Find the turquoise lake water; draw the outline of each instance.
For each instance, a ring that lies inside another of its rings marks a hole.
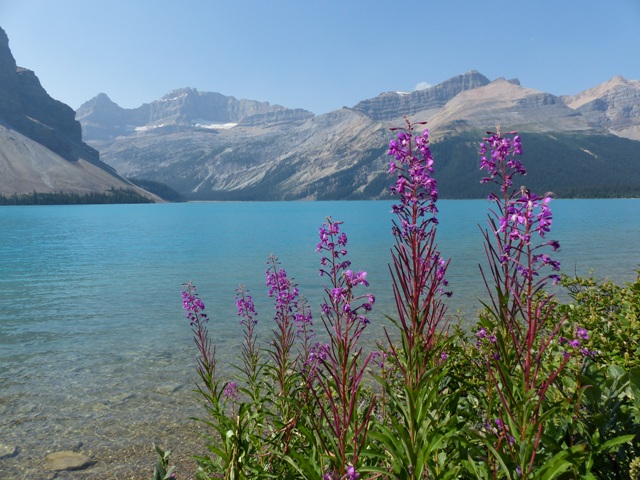
[[[393,241],[390,231],[390,202],[211,203],[128,205],[0,207],[0,444],[18,445],[17,455],[0,461],[0,473],[17,476],[21,468],[53,449],[87,449],[106,458],[106,453],[166,439],[167,423],[178,427],[199,411],[190,393],[194,382],[194,353],[189,327],[181,308],[181,283],[194,281],[211,317],[210,329],[222,358],[233,358],[239,348],[239,329],[234,307],[234,290],[244,283],[255,298],[261,327],[268,329],[270,308],[264,285],[265,262],[270,253],[278,256],[287,272],[300,284],[301,293],[310,300],[313,312],[318,314],[323,280],[318,274],[317,231],[327,215],[344,222],[343,229],[349,237],[348,249],[353,269],[367,271],[371,292],[377,296],[369,339],[372,343],[380,336],[384,315],[392,313],[387,262]],[[640,259],[640,200],[557,200],[551,203],[555,221],[549,238],[561,241],[560,258],[564,273],[593,274],[622,282],[634,280]],[[454,293],[449,309],[471,319],[484,293],[477,265],[485,260],[478,224],[485,225],[487,201],[440,201],[438,243],[443,256],[453,258],[447,275]]]

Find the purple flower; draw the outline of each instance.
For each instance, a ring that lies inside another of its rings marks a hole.
[[[401,204],[393,206],[393,211],[404,220],[411,218],[415,207],[418,217],[424,217],[426,213],[437,214],[437,208],[435,204],[438,198],[437,183],[433,177],[433,158],[428,144],[429,134],[427,128],[420,134],[416,134],[413,139],[409,132],[399,132],[397,140],[390,141],[389,155],[400,161],[399,165],[395,162],[390,162],[390,173],[398,173],[395,185],[391,186],[391,192],[399,197]],[[398,233],[404,236],[409,236],[416,226],[414,222],[406,222]],[[417,148],[419,155],[414,155],[412,148],[413,142]],[[436,222],[435,217],[425,220],[425,223]]]
[[[525,175],[526,171],[521,162],[515,157],[522,155],[522,148],[520,136],[516,136],[512,138],[506,137],[502,137],[499,132],[498,134],[490,132],[490,137],[484,139],[484,142],[480,144],[480,152],[481,156],[480,169],[486,171],[488,175],[481,180],[481,183],[487,183],[492,182],[500,185],[501,191],[506,192],[509,187],[513,184],[512,176],[519,175]],[[489,148],[491,149],[491,157],[487,158],[486,154]]]
[[[236,382],[232,381],[228,383],[224,389],[224,395],[233,402],[235,402],[238,400],[238,396],[239,394]]]
[[[199,323],[208,321],[207,315],[203,312],[205,308],[204,304],[198,297],[195,286],[190,283],[183,285],[182,297],[183,303],[183,307],[186,312],[186,316],[189,320],[192,327],[193,326]]]
[[[312,330],[309,329],[313,326],[312,319],[312,313],[309,307],[307,307],[307,313],[302,312],[295,314],[294,320],[298,328],[298,334],[302,328],[306,328],[306,332],[309,334],[312,334]]]
[[[258,321],[253,318],[257,315],[251,295],[246,295],[246,292],[242,286],[237,291],[236,301],[236,305],[238,314],[241,318],[240,323],[248,327],[252,327],[256,325]]]
[[[280,267],[277,257],[270,255],[268,262],[269,267],[266,271],[266,284],[269,288],[268,294],[270,298],[275,298],[275,321],[283,330],[287,330],[290,322],[295,323],[298,335],[313,335],[312,324],[312,316],[310,308],[306,304],[304,298],[299,299],[299,294],[298,285],[288,278],[286,271]]]
[[[362,284],[366,286],[370,286],[366,279],[367,272],[362,271],[357,273],[353,273],[350,269],[343,273],[345,277],[349,286],[353,287]]]
[[[490,136],[480,144],[480,169],[487,172],[489,176],[483,179],[483,183],[491,182],[498,184],[503,195],[501,200],[494,192],[489,195],[491,201],[500,201],[501,207],[494,213],[497,226],[496,234],[503,234],[499,237],[498,262],[506,268],[513,264],[515,269],[527,282],[540,275],[539,270],[544,267],[549,267],[554,271],[560,271],[560,262],[552,259],[545,253],[535,251],[545,246],[557,251],[560,247],[559,242],[552,240],[532,247],[532,239],[536,233],[543,239],[550,230],[554,219],[549,205],[554,194],[548,193],[541,197],[522,186],[519,191],[512,191],[514,176],[527,174],[518,157],[523,153],[521,139],[514,131],[504,136],[499,133],[488,132]],[[541,280],[552,280],[555,285],[561,280],[558,274],[551,273]],[[527,254],[528,265],[519,264],[520,255],[527,249],[532,255]],[[490,148],[491,154],[487,155]]]
[[[382,351],[377,351],[372,353],[371,357],[371,361],[376,364],[382,369],[384,369],[385,361],[387,357],[386,353]]]
[[[581,327],[578,326],[576,330],[576,336],[584,340],[587,340],[589,337],[588,332],[585,328]]]
[[[334,222],[329,216],[326,223],[321,226],[319,231],[320,241],[318,245],[318,251],[325,253],[321,261],[320,273],[329,277],[332,283],[331,287],[324,287],[328,297],[321,305],[322,314],[327,317],[335,316],[329,321],[332,325],[336,322],[341,322],[343,317],[346,322],[344,326],[347,330],[351,330],[351,325],[359,324],[361,328],[370,323],[367,318],[359,314],[360,310],[371,311],[376,298],[370,294],[354,296],[353,290],[360,285],[369,286],[367,279],[367,273],[363,271],[355,272],[349,268],[351,262],[343,258],[348,253],[344,247],[347,243],[347,237],[340,229],[341,222]],[[354,333],[358,337],[362,329],[357,327]],[[338,330],[342,331],[342,327]]]
[[[329,345],[316,342],[311,348],[305,366],[306,372],[314,372],[318,365],[327,360],[327,353],[329,349]]]
[[[320,275],[327,275],[331,277],[338,275],[341,270],[346,270],[350,265],[350,261],[346,260],[340,261],[340,258],[347,255],[347,250],[344,248],[348,241],[346,234],[340,232],[340,226],[343,222],[333,222],[329,216],[326,223],[321,226],[319,230],[319,235],[320,241],[317,245],[316,252],[326,252],[321,261]],[[331,268],[326,269],[327,265]]]
[[[359,478],[359,474],[356,471],[354,466],[350,465],[347,467],[346,478],[346,479],[351,480],[356,480]]]
[[[571,347],[575,349],[579,348],[581,344],[579,340],[577,339],[575,339],[568,342],[568,343]]]

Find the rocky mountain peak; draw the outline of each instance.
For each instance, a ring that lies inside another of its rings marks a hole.
[[[375,121],[382,121],[391,120],[406,115],[412,115],[419,112],[439,109],[461,92],[484,86],[491,81],[477,71],[473,70],[464,74],[453,77],[443,82],[425,89],[411,92],[385,92],[374,98],[362,101],[355,105],[353,109],[363,113]]]
[[[640,81],[636,80],[628,80],[619,74],[614,77],[596,86],[572,96],[566,96],[562,97],[564,102],[570,107],[576,109],[581,107],[595,100],[614,95],[618,92],[623,91],[632,91],[640,89]]]
[[[559,97],[530,88],[522,87],[518,82],[499,78],[483,86],[461,92],[430,117],[429,127],[435,138],[447,137],[461,129],[475,128],[481,131],[499,124],[506,126],[511,129],[540,132],[555,131],[585,131],[591,129],[586,120],[566,106]]]
[[[108,106],[116,105],[116,103],[111,100],[109,96],[105,93],[99,93],[93,100],[99,105],[110,105]]]
[[[447,152],[446,158],[455,157],[444,169],[459,168],[450,178],[449,187],[457,188],[460,195],[473,196],[472,190],[479,185],[479,178],[472,179],[470,172],[477,172],[477,166],[471,166],[477,154],[477,143],[468,141],[500,124],[505,130],[518,130],[536,139],[564,137],[573,144],[573,154],[584,164],[586,151],[600,153],[598,142],[621,146],[620,154],[627,163],[625,140],[605,135],[604,129],[592,127],[585,116],[565,104],[561,97],[522,86],[518,80],[501,78],[491,81],[474,70],[420,91],[410,92],[386,92],[374,98],[360,102],[353,108],[345,108],[317,116],[308,112],[191,89],[174,90],[159,100],[137,109],[139,116],[122,120],[120,124],[136,126],[137,132],[131,132],[121,137],[93,141],[108,162],[124,174],[165,183],[188,198],[205,200],[378,198],[388,192],[388,128],[402,124],[402,114],[410,114],[417,120],[427,120],[434,149],[461,141],[461,145]],[[149,123],[151,109],[157,116],[157,126],[171,121],[182,122],[182,127],[152,127]],[[551,165],[556,161],[565,161],[565,154],[549,163],[550,151],[534,147],[539,153],[537,159]],[[598,181],[601,167],[599,162],[592,177]],[[461,189],[461,177],[469,180]],[[615,83],[625,86],[619,78]]]
[[[593,127],[607,129],[616,135],[640,141],[640,80],[628,80],[618,74],[611,79],[601,84],[572,96],[561,97],[564,103],[584,116]]]

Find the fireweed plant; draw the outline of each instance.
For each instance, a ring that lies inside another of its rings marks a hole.
[[[397,180],[390,190],[398,199],[391,209],[396,216],[392,223],[392,233],[395,240],[390,267],[397,318],[388,317],[396,331],[385,330],[384,356],[392,369],[377,377],[383,389],[384,413],[373,436],[382,446],[381,456],[386,466],[373,470],[381,474],[391,473],[392,478],[414,479],[427,478],[454,478],[459,470],[447,455],[447,446],[456,430],[453,425],[454,419],[450,414],[455,396],[445,394],[448,368],[447,359],[448,331],[445,320],[446,306],[441,299],[451,295],[445,275],[450,261],[442,258],[435,242],[438,192],[434,172],[432,155],[428,143],[429,134],[427,129],[414,135],[414,130],[425,122],[413,124],[405,117],[406,127],[398,131],[397,138],[390,142],[388,154],[394,158],[390,163],[390,172],[397,174]]]
[[[306,403],[309,398],[309,393],[299,386],[304,384],[302,375],[311,351],[311,342],[314,336],[311,311],[304,298],[299,296],[298,286],[289,278],[276,257],[272,254],[267,261],[266,282],[269,297],[274,299],[274,326],[268,352],[271,361],[265,365],[265,375],[271,386],[272,395],[270,411],[268,416],[273,427],[270,442],[276,446],[283,456],[289,455],[291,446],[300,418],[300,410],[291,399],[298,399]],[[280,472],[286,467],[283,458],[272,458],[270,470]],[[294,350],[296,339],[300,340],[298,350]]]
[[[600,365],[598,342],[608,327],[581,314],[593,297],[572,308],[562,306],[546,287],[559,280],[559,263],[552,258],[560,243],[546,238],[552,226],[551,193],[540,197],[515,183],[526,171],[520,160],[522,141],[517,134],[490,133],[481,145],[481,169],[487,173],[481,182],[495,185],[486,228],[481,228],[488,266],[480,269],[488,294],[471,333],[450,327],[445,298],[451,295],[445,275],[450,261],[441,255],[436,242],[438,192],[427,130],[409,119],[389,144],[390,172],[395,175],[392,232],[394,239],[389,268],[396,309],[378,344],[379,351],[367,352],[362,347],[376,298],[368,291],[367,272],[352,269],[347,256],[347,237],[340,222],[328,217],[319,230],[320,274],[325,283],[319,323],[314,326],[310,308],[276,257],[269,257],[265,274],[268,295],[275,302],[268,339],[258,339],[257,314],[252,297],[244,287],[237,289],[236,304],[244,341],[234,376],[220,379],[215,347],[209,338],[204,305],[192,284],[184,284],[182,298],[198,353],[196,390],[206,410],[207,446],[212,456],[196,457],[199,467],[196,478],[255,479],[265,478],[347,480],[371,478],[411,480],[452,478],[485,479],[625,478],[630,468],[637,470],[638,439],[629,447],[640,422],[640,371],[633,362],[628,372],[614,363],[618,357],[605,357],[615,364]],[[624,296],[630,306],[622,310],[629,325],[637,325],[637,289]],[[603,475],[613,465],[620,476]]]
[[[487,378],[485,401],[485,417],[479,432],[487,447],[485,470],[482,476],[497,478],[550,478],[570,469],[586,446],[582,443],[555,449],[541,443],[544,438],[552,433],[554,421],[561,417],[563,404],[580,393],[580,386],[567,398],[558,387],[568,362],[574,356],[591,355],[579,349],[579,338],[587,335],[586,330],[577,327],[570,339],[561,336],[566,317],[554,315],[554,295],[545,292],[549,281],[558,284],[560,264],[548,254],[559,250],[559,242],[546,239],[552,224],[552,214],[549,205],[553,195],[549,193],[539,197],[525,187],[514,187],[514,177],[527,174],[519,158],[522,153],[521,139],[515,131],[503,136],[499,128],[495,134],[491,132],[481,145],[481,169],[487,173],[481,182],[497,184],[499,191],[490,193],[487,199],[495,205],[488,215],[488,228],[482,231],[488,263],[488,273],[481,267],[482,276],[490,299],[481,313],[476,346],[485,358]]]
[[[240,417],[235,415],[235,398],[231,399],[228,392],[235,388],[234,382],[222,383],[217,376],[216,350],[209,337],[207,325],[209,317],[204,313],[205,307],[192,283],[183,285],[182,298],[184,308],[192,330],[194,342],[198,351],[197,364],[197,373],[200,381],[196,383],[196,389],[200,396],[201,401],[208,415],[208,419],[202,421],[211,430],[207,437],[209,450],[214,454],[214,458],[206,457],[196,457],[199,464],[207,471],[214,471],[220,473],[225,478],[238,478],[242,451],[246,444],[242,439],[242,430],[239,421]],[[168,460],[165,455],[164,462],[168,465]],[[232,406],[227,405],[230,399]],[[199,478],[208,478],[204,476]]]
[[[358,344],[362,334],[370,322],[367,316],[376,300],[372,294],[356,294],[356,288],[369,286],[365,271],[355,272],[350,269],[351,262],[346,258],[347,235],[339,230],[342,222],[333,221],[329,216],[318,232],[320,239],[316,250],[322,255],[320,274],[329,278],[329,285],[324,287],[325,297],[321,307],[323,325],[330,342],[325,345],[318,345],[314,352],[312,374],[307,377],[307,383],[316,401],[319,417],[311,417],[313,426],[322,448],[326,452],[329,463],[322,480],[355,479],[359,478],[360,456],[367,443],[367,435],[372,412],[375,404],[375,396],[366,398],[363,389],[363,378],[372,354],[364,354],[362,347]]]

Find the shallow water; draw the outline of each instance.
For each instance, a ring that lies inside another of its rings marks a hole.
[[[0,460],[0,478],[55,478],[43,462],[46,454],[58,450],[76,450],[91,456],[97,462],[86,470],[61,474],[57,478],[149,478],[155,461],[152,442],[174,449],[185,479],[194,464],[185,458],[203,443],[192,431],[198,427],[188,419],[201,413],[191,391],[195,382],[193,345],[180,300],[181,283],[191,280],[197,285],[211,318],[210,329],[222,359],[232,360],[239,347],[239,331],[233,303],[235,287],[246,284],[256,300],[261,328],[268,329],[270,306],[263,283],[267,255],[276,253],[317,314],[322,291],[322,278],[318,277],[317,230],[327,214],[344,221],[354,270],[367,270],[372,292],[378,296],[368,340],[371,344],[380,337],[384,314],[392,311],[387,262],[393,241],[390,232],[390,202],[358,202],[268,203],[198,203],[194,204],[0,207],[0,444],[18,446],[17,455]],[[559,257],[566,273],[587,274],[592,268],[597,276],[631,282],[640,261],[640,200],[566,200],[553,202],[554,224],[550,237],[563,244]],[[442,255],[453,258],[448,274],[454,294],[449,308],[471,319],[483,294],[478,268],[484,257],[478,224],[484,224],[487,201],[440,201],[438,241]]]

